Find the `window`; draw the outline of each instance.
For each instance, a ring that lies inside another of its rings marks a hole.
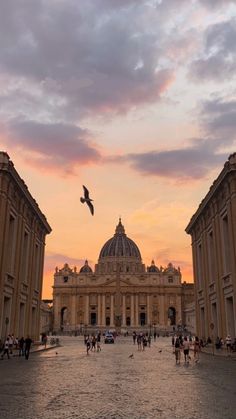
[[[173,283],[173,278],[174,277],[170,276],[168,278],[168,283]]]
[[[208,235],[208,249],[209,273],[209,282],[211,283],[215,281],[215,268],[214,251],[214,245],[213,236],[213,232],[211,231]]]
[[[64,276],[63,279],[64,283],[68,282],[68,276]]]
[[[202,247],[200,243],[197,248],[197,278],[199,289],[203,288],[202,287]]]
[[[223,242],[223,248],[224,266],[224,274],[228,274],[230,270],[230,255],[229,236],[229,228],[228,217],[226,214],[222,220],[222,224]]]

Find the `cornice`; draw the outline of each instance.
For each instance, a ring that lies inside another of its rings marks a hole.
[[[29,191],[27,186],[16,170],[13,163],[10,159],[10,158],[6,152],[0,152],[0,172],[4,172],[8,174],[12,179],[24,196],[27,201],[33,209],[43,225],[48,235],[52,230],[45,216],[41,211],[35,199],[34,199]]]
[[[198,219],[198,218],[217,192],[220,187],[221,186],[223,181],[228,177],[230,173],[235,173],[236,175],[236,152],[229,156],[228,160],[226,161],[222,170],[218,176],[213,182],[207,194],[203,199],[200,204],[197,210],[191,218],[190,221],[185,230],[190,235],[193,228]]]

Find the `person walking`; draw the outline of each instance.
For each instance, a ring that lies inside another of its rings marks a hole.
[[[88,337],[86,343],[86,347],[87,355],[89,355],[89,351],[91,348],[91,342],[89,336]]]
[[[189,356],[190,344],[187,338],[187,336],[184,337],[183,346],[184,357],[185,363],[187,363],[185,362],[189,363]]]
[[[10,359],[9,352],[9,337],[7,337],[6,342],[5,340],[3,354],[1,355],[1,359],[3,359],[6,353],[9,360]]]
[[[29,334],[25,340],[25,359],[28,360],[30,352],[31,346],[31,345],[33,342],[33,341],[29,336]]]
[[[180,364],[180,358],[181,354],[180,352],[181,346],[179,337],[178,336],[175,340],[175,352],[174,352],[175,354],[176,364]]]
[[[24,349],[25,341],[24,337],[20,337],[22,338],[20,339],[18,344],[19,346],[19,356],[23,356],[24,354]]]

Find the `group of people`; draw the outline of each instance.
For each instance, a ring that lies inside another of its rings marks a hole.
[[[180,336],[174,336],[172,337],[172,341],[173,353],[175,354],[176,364],[180,364],[181,356],[181,351],[183,351],[184,357],[184,362],[188,364],[191,358],[189,354],[191,348],[193,345],[193,350],[194,358],[195,362],[199,362],[199,353],[201,349],[201,345],[198,336],[195,337],[194,342],[190,336],[189,340],[187,336],[178,335]]]
[[[236,351],[236,338],[234,338],[234,342],[232,339],[230,335],[228,334],[225,339],[225,342],[224,339],[217,336],[216,339],[215,343],[216,349],[222,349],[225,345],[227,352],[229,352]]]
[[[93,336],[85,335],[84,336],[84,343],[86,347],[87,356],[88,354],[89,356],[89,351],[96,352],[100,352],[101,350],[101,334],[102,333],[98,332],[97,335],[91,335]]]
[[[2,352],[1,357],[0,359],[3,360],[5,356],[5,354],[9,360],[11,355],[13,354],[13,350],[18,351],[18,355],[20,356],[24,356],[26,360],[28,360],[32,343],[33,343],[32,339],[28,336],[26,338],[22,337],[19,340],[16,336],[16,338],[12,335],[9,334],[6,339],[4,343],[0,345],[0,352]]]
[[[136,344],[137,341],[138,350],[140,351],[142,350],[144,351],[146,346],[151,347],[151,334],[145,333],[147,334],[141,333],[143,332],[138,333],[137,334],[135,330],[133,333],[133,344]]]

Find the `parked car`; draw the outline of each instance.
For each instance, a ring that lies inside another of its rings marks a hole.
[[[105,343],[114,343],[114,337],[112,333],[107,333],[106,335],[105,333],[104,342]]]

